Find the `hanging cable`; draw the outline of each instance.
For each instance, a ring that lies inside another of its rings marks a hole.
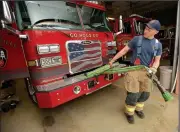
[[[177,84],[177,80],[179,67],[179,59],[178,62],[176,73],[175,79],[173,85],[172,90],[171,88],[171,93],[174,91],[175,87]]]

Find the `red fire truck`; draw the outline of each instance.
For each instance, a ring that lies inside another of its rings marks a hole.
[[[142,16],[136,14],[132,14],[131,16],[130,14],[130,17],[122,19],[122,18],[121,14],[119,18],[115,18],[113,21],[113,19],[109,19],[109,23],[113,29],[113,31],[115,34],[115,38],[117,46],[117,51],[119,51],[125,47],[125,45],[127,45],[130,40],[135,36],[142,35],[143,33],[144,28],[144,24],[151,20],[151,18],[146,18]]]
[[[108,26],[104,7],[96,2],[83,2],[48,1],[0,1],[0,18],[1,22],[0,27],[0,80],[13,80],[24,77],[28,91],[31,98],[41,108],[52,108],[76,98],[93,92],[110,84],[122,76],[121,75],[115,74],[106,76],[102,75],[93,78],[83,79],[79,76],[82,76],[89,71],[108,63],[110,58],[108,48],[108,46],[112,46],[115,44],[113,35]]]

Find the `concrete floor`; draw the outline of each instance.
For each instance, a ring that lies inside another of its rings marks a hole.
[[[1,121],[1,131],[4,132],[176,132],[178,124],[178,100],[176,95],[174,95],[175,99],[171,102],[165,103],[162,98],[159,91],[156,88],[152,93],[150,98],[146,103],[144,111],[146,115],[146,118],[142,120],[135,116],[135,125],[128,124],[124,115],[123,112],[125,96],[126,94],[122,84],[122,78],[112,85],[87,96],[81,97],[58,107],[53,109],[40,109],[33,104],[29,98],[26,91],[24,82],[22,80],[18,80],[16,85],[19,96],[22,101],[20,105],[14,110],[8,113],[2,114]]]

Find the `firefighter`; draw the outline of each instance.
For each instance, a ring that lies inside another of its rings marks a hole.
[[[150,69],[155,75],[160,64],[160,60],[162,52],[162,45],[154,36],[159,32],[161,25],[159,21],[157,20],[152,20],[146,24],[145,25],[144,34],[140,36],[136,36],[120,51],[119,51],[109,63],[110,67],[112,67],[112,65],[116,60],[120,58],[124,55],[130,50],[132,50],[131,64],[134,65],[144,65],[150,68]],[[151,89],[152,87],[152,82],[147,76],[147,71],[143,70],[139,70],[137,71],[133,71],[126,73],[124,78],[125,88],[127,90],[127,94],[125,102],[125,112],[124,112],[129,123],[134,124],[134,113],[136,113],[138,117],[140,117],[142,120],[145,116],[143,110],[144,106],[144,102],[149,98]]]

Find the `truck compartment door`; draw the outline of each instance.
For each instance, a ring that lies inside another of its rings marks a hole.
[[[0,29],[0,80],[6,80],[20,78],[28,77],[29,75],[29,74],[26,63],[21,40],[15,35],[10,33],[5,29]]]
[[[15,20],[13,18],[12,12],[10,9],[10,7],[7,1],[0,1],[0,80],[8,80],[12,79],[28,77],[29,75],[26,62],[25,57],[23,50],[22,42],[18,34],[16,34],[16,30],[13,29],[12,26],[13,25]]]

